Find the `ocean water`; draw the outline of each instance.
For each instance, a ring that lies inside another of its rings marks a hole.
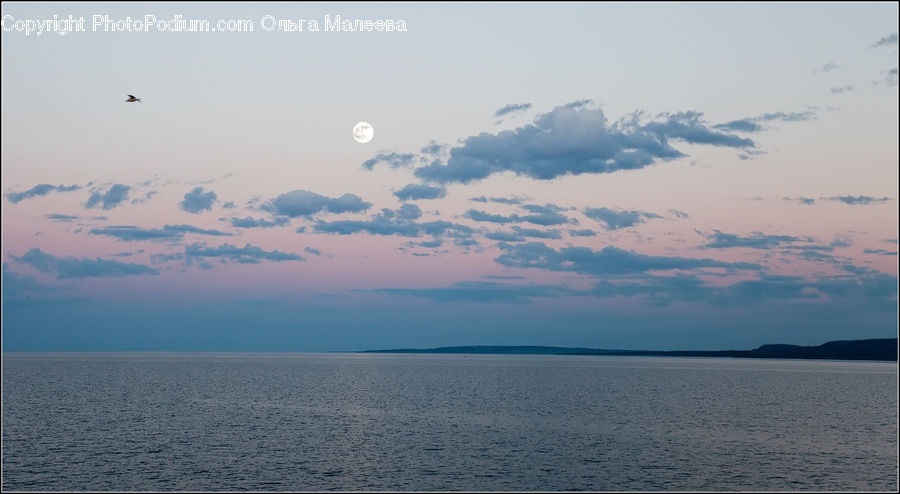
[[[464,490],[471,491],[824,490],[895,491],[898,487],[898,368],[896,363],[646,357],[335,354],[3,354],[2,423],[2,490],[77,491],[178,491]]]

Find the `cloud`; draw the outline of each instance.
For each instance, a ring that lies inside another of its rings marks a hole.
[[[894,33],[883,37],[875,43],[870,46],[874,48],[882,46],[886,46],[890,45],[897,44],[898,40],[898,33]]]
[[[483,196],[476,197],[470,198],[471,201],[484,203],[489,202],[499,203],[512,205],[516,205],[520,204],[525,199],[513,196],[512,198],[496,197],[487,198]]]
[[[812,111],[805,111],[803,112],[774,112],[768,113],[755,117],[750,117],[716,125],[712,128],[718,129],[749,133],[761,131],[766,129],[757,122],[783,121],[790,122],[811,120],[817,115]]]
[[[646,220],[654,218],[661,218],[661,216],[649,212],[638,210],[615,210],[602,207],[600,208],[586,208],[583,213],[588,217],[597,221],[605,224],[604,229],[609,230],[614,230],[634,226],[635,224],[644,223]]]
[[[331,198],[305,190],[295,190],[281,195],[261,206],[262,210],[293,218],[302,216],[309,217],[319,212],[335,213],[356,212],[361,212],[370,208],[372,204],[364,201],[358,196],[354,194],[345,194],[337,198]]]
[[[795,201],[800,203],[804,205],[814,205],[816,200],[814,198],[802,197],[792,198],[788,197],[784,197],[783,199],[789,201]]]
[[[3,263],[2,268],[2,295],[4,304],[14,301],[25,301],[44,294],[59,290],[59,287],[48,286],[38,282],[33,276],[19,274],[9,268],[8,264]]]
[[[243,247],[238,247],[227,243],[214,248],[208,247],[204,244],[195,243],[185,247],[185,252],[184,254],[186,258],[196,257],[207,258],[224,258],[246,264],[251,263],[257,263],[262,260],[266,260],[278,262],[295,260],[304,261],[305,259],[298,254],[275,251],[266,251],[261,248],[248,243]]]
[[[203,229],[189,225],[166,225],[160,229],[145,229],[134,226],[113,226],[91,229],[88,233],[92,235],[102,235],[114,237],[121,241],[177,241],[181,239],[185,233],[190,233],[215,236],[231,236],[232,234],[216,230]]]
[[[25,199],[37,196],[44,196],[53,191],[64,192],[78,190],[82,187],[77,185],[65,186],[61,185],[55,186],[48,184],[39,184],[28,190],[23,192],[11,192],[6,195],[7,199],[12,203],[17,203]]]
[[[532,103],[524,103],[520,104],[509,104],[500,109],[495,112],[495,117],[500,117],[506,115],[510,113],[522,111],[526,110],[532,107]]]
[[[45,215],[46,218],[56,221],[65,222],[70,222],[74,220],[78,219],[78,216],[59,214],[54,213]]]
[[[373,158],[366,161],[362,164],[363,169],[372,170],[376,164],[383,163],[392,168],[410,167],[414,165],[417,160],[417,156],[413,153],[401,154],[394,152],[389,153],[379,153]]]
[[[485,238],[496,241],[503,242],[522,242],[526,241],[526,238],[512,232],[498,230],[485,234]]]
[[[533,214],[521,216],[521,221],[527,222],[544,226],[565,224],[570,222],[569,218],[559,213],[565,209],[552,204],[547,204],[543,206],[537,205],[523,205],[522,208]]]
[[[443,240],[439,239],[434,239],[436,240],[417,242],[411,242],[408,244],[412,247],[417,247],[415,246],[426,248],[435,248],[439,247],[443,245]]]
[[[562,106],[566,108],[575,109],[583,107],[589,105],[594,102],[590,99],[584,99],[580,100],[574,101]]]
[[[509,216],[497,215],[474,209],[468,209],[464,215],[466,217],[475,221],[497,223],[502,224],[515,222],[519,221],[519,217],[516,215]]]
[[[597,252],[585,247],[567,247],[556,250],[538,242],[512,245],[501,243],[497,246],[506,252],[495,260],[499,263],[508,267],[535,268],[554,271],[573,272],[597,276],[634,274],[657,270],[712,268],[745,269],[759,270],[760,266],[755,264],[740,262],[726,262],[709,259],[657,256],[650,256],[609,246]]]
[[[179,203],[180,208],[187,212],[197,214],[201,213],[203,211],[209,211],[216,200],[217,197],[214,191],[204,192],[203,187],[196,187],[184,195],[184,200]]]
[[[890,201],[891,199],[888,197],[877,198],[869,196],[856,196],[844,195],[846,196],[822,197],[820,199],[845,203],[851,205],[866,205],[874,203]]]
[[[832,94],[842,94],[842,93],[851,91],[855,88],[851,85],[846,85],[848,86],[838,87],[832,87],[830,91],[831,91]]]
[[[15,260],[31,266],[42,272],[55,274],[58,279],[96,277],[118,277],[130,275],[159,274],[158,270],[145,265],[126,263],[98,258],[94,259],[86,258],[79,259],[72,257],[60,258],[44,252],[37,248],[33,248],[21,257],[12,256]]]
[[[511,232],[507,231],[496,231],[485,234],[485,237],[491,240],[507,242],[522,242],[529,238],[556,239],[560,239],[561,235],[559,231],[554,229],[544,230],[529,229],[513,226]]]
[[[832,62],[829,62],[820,68],[812,71],[814,73],[826,73],[837,69],[843,67]]]
[[[112,209],[128,199],[128,194],[132,187],[122,184],[113,184],[110,188],[103,192],[101,188],[94,188],[90,197],[85,205],[85,208],[92,208],[96,206],[100,206],[104,209]]]
[[[232,201],[227,201],[229,202],[225,202],[222,207],[226,209],[232,209],[236,207],[235,203]]]
[[[898,68],[895,68],[885,71],[886,75],[884,81],[887,86],[894,86],[898,84]]]
[[[318,233],[325,233],[346,235],[363,232],[375,235],[396,235],[406,237],[417,237],[425,234],[437,236],[447,234],[453,236],[470,236],[473,230],[469,227],[444,221],[415,222],[421,215],[421,210],[413,204],[405,204],[397,210],[384,209],[379,213],[368,220],[342,220],[330,222],[318,221],[313,227]]]
[[[472,209],[467,210],[464,216],[475,221],[497,223],[502,224],[509,223],[526,222],[546,226],[570,223],[571,220],[559,212],[565,210],[552,204],[548,204],[543,206],[537,205],[525,205],[521,207],[533,214],[521,216],[517,214],[506,216],[493,214],[478,210]]]
[[[317,249],[308,246],[303,250],[306,252],[314,255],[319,256],[321,255],[321,251]]]
[[[866,254],[875,254],[891,256],[896,256],[898,255],[898,251],[890,251],[883,249],[865,249],[864,252]]]
[[[580,293],[565,287],[545,285],[519,285],[504,283],[473,281],[457,282],[449,287],[412,289],[400,288],[386,288],[371,290],[357,290],[372,293],[377,293],[392,296],[417,297],[428,298],[437,302],[460,302],[513,303],[518,304],[531,303],[531,298],[556,298]]]
[[[679,218],[690,218],[689,214],[679,210],[675,209],[669,209],[669,212]]]
[[[438,143],[432,140],[431,143],[421,149],[420,153],[427,155],[435,155],[441,152],[446,146],[443,144]]]
[[[267,228],[287,225],[290,221],[290,219],[284,216],[275,216],[272,221],[261,219],[257,219],[249,216],[244,218],[229,218],[228,220],[232,226],[240,228]]]
[[[537,179],[548,180],[562,176],[589,173],[611,173],[619,170],[644,168],[660,160],[669,160],[686,156],[670,145],[670,141],[679,140],[692,144],[703,144],[745,149],[755,147],[753,140],[713,130],[702,121],[702,113],[688,112],[661,115],[662,120],[641,124],[640,114],[636,113],[614,124],[609,124],[602,110],[586,108],[579,101],[578,103],[556,107],[551,112],[540,115],[529,125],[495,134],[484,133],[466,138],[461,145],[451,149],[446,163],[438,160],[429,165],[416,169],[414,173],[418,178],[439,183],[467,183],[485,178],[491,175],[507,171]]]
[[[719,249],[736,248],[772,249],[786,243],[796,242],[801,239],[796,237],[781,235],[767,235],[757,232],[752,235],[747,237],[743,237],[733,234],[724,233],[715,229],[713,234],[707,236],[711,241],[701,247]]]
[[[422,184],[412,184],[412,183],[393,193],[401,201],[425,199],[430,199],[443,198],[446,194],[446,188],[433,186]]]
[[[570,229],[569,234],[574,237],[579,237],[596,236],[597,234],[593,230],[587,229],[580,229],[576,230]]]

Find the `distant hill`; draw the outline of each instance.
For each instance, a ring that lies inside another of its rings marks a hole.
[[[767,358],[798,359],[874,360],[879,361],[897,361],[898,338],[887,338],[828,342],[818,346],[803,346],[783,344],[767,344],[752,350],[690,351],[615,350],[540,346],[461,346],[426,349],[404,349],[368,350],[360,353],[417,353],[440,354],[526,354],[549,355],[595,355],[618,356],[660,356],[705,357]]]

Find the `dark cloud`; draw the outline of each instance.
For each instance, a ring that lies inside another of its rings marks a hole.
[[[229,201],[225,203],[224,203],[222,207],[226,209],[231,209],[236,207],[235,203],[233,201]]]
[[[379,213],[368,220],[343,220],[330,222],[318,221],[314,226],[316,232],[346,235],[363,232],[375,235],[396,235],[406,237],[418,237],[424,234],[438,236],[446,234],[453,236],[469,236],[472,232],[472,228],[444,221],[415,222],[421,215],[421,210],[413,204],[405,204],[397,210],[384,209]]]
[[[739,262],[726,262],[709,259],[702,259],[645,255],[609,246],[597,252],[585,247],[566,247],[557,251],[539,242],[512,245],[501,243],[497,246],[506,252],[496,259],[498,263],[510,267],[533,268],[570,272],[592,275],[619,275],[640,273],[657,270],[712,268],[745,269],[759,270],[760,266],[755,264]]]
[[[820,199],[845,203],[851,205],[867,205],[872,203],[885,202],[892,200],[888,197],[877,198],[869,196],[854,196],[846,195],[844,196],[822,197]]]
[[[748,133],[762,131],[766,128],[756,122],[785,121],[789,122],[811,120],[817,115],[812,111],[805,111],[803,112],[776,112],[768,113],[755,117],[750,117],[712,126],[717,129]]]
[[[502,197],[492,197],[488,199],[491,202],[506,204],[515,205],[521,204],[522,200],[521,198],[517,197],[506,198]]]
[[[443,198],[446,194],[446,189],[442,187],[431,186],[424,184],[409,184],[399,190],[394,192],[394,195],[401,201],[425,199],[430,199]]]
[[[228,220],[232,226],[240,228],[267,228],[287,225],[290,221],[290,219],[284,216],[275,216],[271,221],[264,219],[257,219],[249,216],[244,218],[229,218]]]
[[[275,251],[266,251],[261,248],[248,243],[243,247],[238,247],[227,243],[214,248],[208,247],[204,244],[197,243],[186,246],[184,254],[186,258],[198,257],[203,258],[223,258],[246,264],[251,263],[257,263],[262,260],[274,261],[277,262],[297,260],[302,261],[306,260],[298,254]]]
[[[513,226],[512,229],[514,233],[522,237],[529,238],[558,239],[562,237],[559,231],[554,229],[542,230],[523,228],[517,226]]]
[[[484,133],[466,138],[461,145],[451,149],[447,162],[436,161],[415,171],[417,177],[438,183],[471,182],[505,171],[538,179],[546,180],[562,176],[589,173],[608,173],[620,170],[642,168],[661,160],[668,160],[686,156],[669,144],[671,140],[680,140],[688,143],[751,149],[755,145],[752,140],[713,130],[702,121],[702,113],[688,112],[661,115],[662,120],[640,124],[640,114],[635,114],[614,124],[609,124],[602,110],[585,108],[580,103],[559,107],[537,117],[532,124],[494,134]]]
[[[187,212],[198,214],[204,211],[209,211],[216,200],[217,197],[214,191],[204,192],[203,187],[196,187],[184,195],[184,200],[179,203],[180,208]]]
[[[757,132],[763,130],[763,127],[750,118],[742,119],[716,125],[715,128],[739,132]]]
[[[579,237],[596,236],[596,232],[592,230],[588,229],[580,229],[576,230],[570,229],[569,234],[574,237]]]
[[[413,204],[403,204],[400,208],[396,210],[396,215],[399,220],[404,221],[408,221],[415,220],[420,218],[422,214],[421,209],[417,206]],[[384,210],[383,214],[389,214],[386,212],[391,210]]]
[[[296,190],[280,195],[260,208],[267,211],[292,218],[303,216],[308,217],[320,212],[336,213],[355,212],[361,212],[371,208],[371,203],[362,201],[360,197],[354,194],[345,194],[338,198],[331,198],[305,190]]]
[[[565,209],[551,204],[547,204],[543,206],[537,205],[523,205],[522,208],[533,214],[523,216],[519,219],[522,221],[545,226],[565,224],[570,222],[569,218],[559,213]]]
[[[432,140],[431,143],[421,149],[420,153],[427,155],[435,155],[441,152],[446,146],[442,144],[438,143]]]
[[[78,190],[82,187],[77,185],[65,186],[61,185],[55,186],[48,184],[39,184],[28,190],[23,192],[12,192],[7,194],[7,199],[12,203],[17,203],[25,199],[37,196],[44,196],[53,191],[60,192],[65,192]]]
[[[503,197],[495,197],[487,198],[483,196],[476,197],[470,198],[471,201],[484,203],[489,202],[499,203],[512,205],[516,205],[521,204],[523,199],[518,197],[505,198]]]
[[[599,208],[586,208],[583,213],[588,217],[604,224],[604,229],[609,230],[614,230],[633,226],[637,224],[646,222],[646,220],[654,218],[660,218],[661,216],[649,212],[638,210],[616,210],[603,207]]]
[[[55,221],[66,222],[70,222],[79,218],[77,216],[61,214],[48,214],[44,217]]]
[[[491,240],[507,242],[521,242],[525,241],[529,238],[554,239],[560,239],[561,235],[559,230],[552,229],[544,230],[530,229],[513,226],[510,231],[496,231],[485,234],[485,237]]]
[[[207,229],[203,229],[189,225],[166,225],[162,228],[154,229],[146,229],[133,226],[113,226],[91,229],[88,233],[92,235],[102,235],[114,237],[121,241],[179,241],[186,233],[190,233],[214,236],[231,236],[232,234],[216,230]]]
[[[308,253],[319,256],[321,255],[321,251],[317,249],[308,246],[303,250]]]
[[[490,232],[485,234],[485,238],[495,241],[504,242],[522,242],[526,241],[526,238],[512,232],[506,231],[502,231],[501,230]]]
[[[495,112],[495,117],[500,117],[514,112],[523,111],[528,109],[532,107],[532,103],[523,103],[521,104],[509,104],[500,109]]]
[[[128,194],[132,187],[121,184],[114,184],[104,192],[101,188],[94,188],[90,197],[85,205],[85,208],[92,208],[99,205],[103,209],[112,209],[128,199]]]
[[[78,258],[71,257],[61,258],[45,253],[38,248],[33,248],[21,257],[12,256],[15,260],[31,266],[42,272],[55,274],[58,279],[96,277],[118,277],[130,275],[159,274],[159,270],[143,265],[102,259]]]
[[[466,217],[475,221],[497,223],[502,224],[515,222],[519,221],[519,217],[516,215],[509,216],[497,215],[478,210],[470,209],[463,215]]]
[[[390,168],[411,167],[418,161],[418,157],[414,153],[401,154],[394,152],[390,153],[378,153],[375,157],[364,162],[362,166],[364,169],[371,170],[373,169],[375,165],[382,163],[387,164]]]
[[[814,198],[802,197],[792,198],[788,197],[784,197],[783,199],[789,201],[795,201],[801,203],[799,204],[808,205],[814,205],[816,200]]]
[[[896,256],[898,255],[898,251],[890,251],[883,249],[865,249],[864,252],[866,254],[875,254],[891,256]]]
[[[757,232],[748,237],[743,237],[733,234],[724,233],[716,229],[712,234],[707,236],[711,241],[701,247],[706,248],[714,248],[718,249],[735,248],[771,249],[787,243],[795,242],[801,239],[796,237],[781,235],[767,235]]]
[[[890,45],[897,44],[898,40],[898,33],[893,33],[884,37],[883,37],[876,42],[870,47],[875,47],[886,46]]]
[[[552,204],[548,204],[543,206],[537,205],[525,205],[521,207],[533,214],[521,215],[515,214],[507,216],[493,214],[478,210],[471,209],[466,212],[464,216],[475,221],[496,223],[501,224],[509,223],[526,222],[546,226],[570,223],[570,219],[559,212],[565,210]]]

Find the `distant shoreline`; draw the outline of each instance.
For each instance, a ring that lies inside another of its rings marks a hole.
[[[356,353],[412,353],[435,354],[487,354],[570,355],[629,356],[713,357],[799,359],[860,360],[887,361],[897,361],[898,338],[851,340],[832,341],[816,346],[806,346],[779,344],[767,344],[752,350],[691,351],[617,350],[544,346],[458,346],[423,349],[389,349],[360,351]]]

